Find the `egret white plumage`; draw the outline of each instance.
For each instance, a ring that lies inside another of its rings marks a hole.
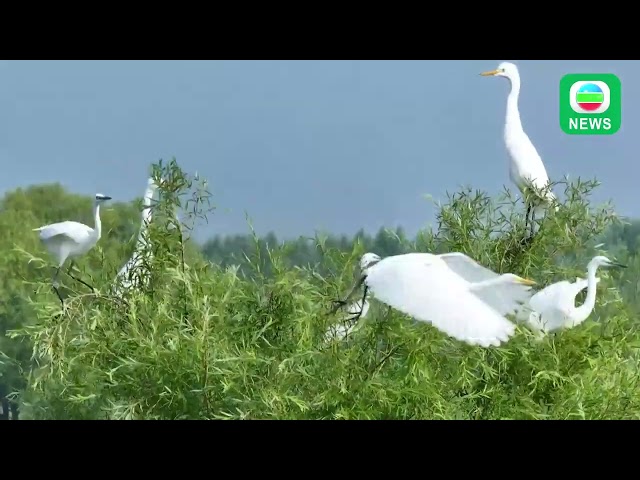
[[[561,281],[550,285],[533,295],[528,304],[518,315],[518,319],[524,319],[531,328],[539,333],[548,333],[563,329],[572,328],[584,322],[592,312],[595,306],[597,283],[601,280],[596,277],[597,268],[602,267],[617,267],[626,268],[625,265],[613,262],[604,256],[596,256],[587,264],[587,280],[578,278],[574,284],[568,281]],[[587,287],[587,295],[584,303],[580,307],[575,307],[575,296]]]
[[[509,339],[515,333],[515,325],[504,316],[516,313],[531,297],[530,287],[536,282],[509,273],[500,275],[482,266],[464,254],[458,252],[439,255],[424,253],[412,253],[381,258],[377,254],[367,253],[361,261],[362,276],[344,301],[337,302],[343,306],[358,287],[365,283],[365,296],[370,289],[376,299],[420,321],[429,323],[450,336],[466,343],[485,347],[498,346]]]
[[[65,221],[40,227],[32,230],[38,231],[41,240],[48,251],[54,257],[58,264],[57,268],[52,280],[53,287],[61,302],[64,303],[57,288],[57,278],[61,268],[67,259],[71,259],[67,273],[73,279],[85,285],[93,291],[96,291],[91,285],[73,276],[71,272],[75,259],[85,254],[96,245],[101,236],[100,204],[112,198],[97,192],[94,203],[94,228],[75,221]]]
[[[554,202],[556,197],[550,189],[548,175],[539,153],[524,130],[521,121],[518,105],[521,83],[519,72],[515,64],[508,62],[502,62],[497,69],[481,73],[480,75],[485,76],[503,77],[510,81],[511,89],[507,99],[506,118],[504,130],[504,139],[510,159],[509,176],[521,192],[527,205],[526,221],[528,224],[530,215],[531,230],[530,239],[533,235],[535,215],[542,215],[545,209]]]
[[[366,297],[366,292],[362,299],[353,303],[346,308],[346,314],[342,322],[335,325],[330,326],[325,335],[326,339],[329,340],[333,338],[341,340],[351,333],[353,332],[359,321],[367,315],[370,305]],[[359,263],[361,271],[365,269],[367,265],[370,261],[375,259],[377,255],[370,253],[365,253],[361,258]],[[339,307],[342,302],[337,302]]]
[[[345,316],[341,322],[334,325],[330,326],[325,335],[326,340],[342,340],[353,332],[362,318],[366,317],[370,307],[369,303],[365,298],[364,302],[361,300],[356,301],[347,307]]]
[[[153,197],[158,187],[153,179],[149,177],[143,199],[143,207],[141,215],[141,224],[136,246],[131,257],[123,266],[116,275],[116,280],[115,291],[122,293],[121,288],[130,288],[134,283],[137,287],[144,284],[148,281],[148,277],[139,272],[141,266],[145,261],[147,262],[152,258],[153,254],[149,248],[149,245],[146,237],[147,229],[152,217],[151,205]],[[137,269],[139,273],[135,273]]]

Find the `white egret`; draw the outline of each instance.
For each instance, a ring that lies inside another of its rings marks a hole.
[[[366,298],[364,301],[360,300],[353,303],[345,310],[347,314],[340,323],[330,326],[325,335],[327,341],[334,339],[341,340],[352,333],[357,326],[360,320],[367,316],[370,305]]]
[[[598,267],[617,267],[626,268],[625,265],[613,262],[604,256],[596,256],[587,264],[587,280],[578,278],[574,284],[567,281],[561,281],[550,285],[533,295],[528,304],[518,315],[518,319],[524,319],[531,328],[541,334],[548,333],[563,329],[572,328],[584,322],[592,312],[595,306],[597,283],[601,280],[595,276]],[[587,295],[584,303],[580,307],[575,307],[575,296],[587,287]]]
[[[134,284],[138,286],[145,284],[148,280],[146,274],[143,278],[142,273],[135,274],[135,271],[140,268],[145,261],[147,262],[152,258],[153,254],[149,247],[146,236],[147,232],[147,228],[152,219],[151,205],[153,197],[158,187],[152,178],[149,177],[143,199],[143,204],[141,224],[136,246],[130,259],[123,266],[116,275],[116,283],[114,291],[117,293],[122,293],[121,288],[129,288]]]
[[[509,175],[511,180],[521,192],[527,205],[526,222],[529,223],[529,214],[531,213],[531,238],[534,232],[534,218],[543,214],[546,207],[554,202],[556,198],[549,186],[549,179],[546,169],[538,152],[523,128],[518,107],[518,102],[521,84],[519,72],[515,64],[507,62],[503,62],[494,70],[481,73],[482,76],[491,76],[507,78],[512,86],[507,99],[506,118],[504,133],[504,139],[510,159]]]
[[[347,315],[343,318],[342,322],[335,325],[330,326],[325,335],[326,339],[330,340],[331,338],[342,339],[353,332],[360,320],[366,316],[369,310],[370,305],[366,297],[366,292],[362,299],[353,303],[347,307],[346,311]],[[359,263],[361,271],[364,270],[369,262],[379,257],[372,253],[365,253],[361,258]],[[342,302],[337,302],[339,307]]]
[[[364,282],[365,288],[364,299],[369,289],[376,299],[420,321],[429,323],[450,336],[466,343],[486,347],[499,345],[509,339],[515,331],[515,324],[508,320],[504,315],[515,314],[531,297],[530,287],[536,282],[511,274],[496,274],[463,254],[458,252],[440,255],[421,253],[412,253],[381,258],[377,254],[367,253],[361,261],[362,276],[345,300],[337,303],[344,305],[357,288]]]
[[[71,272],[75,258],[85,254],[96,245],[101,236],[100,204],[112,198],[97,192],[94,203],[94,228],[75,221],[65,221],[40,227],[32,230],[38,231],[41,240],[48,251],[54,257],[58,264],[52,283],[53,287],[61,302],[64,303],[57,288],[57,278],[61,268],[67,259],[71,259],[67,273],[73,279],[85,285],[93,291],[96,291],[91,285],[73,276]]]

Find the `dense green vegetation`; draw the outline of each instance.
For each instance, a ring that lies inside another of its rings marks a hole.
[[[206,189],[172,163],[154,165],[154,176],[165,178],[149,230],[154,257],[144,266],[152,274],[149,286],[118,297],[110,293],[116,273],[132,253],[140,224],[140,200],[130,204],[112,203],[102,210],[103,236],[96,248],[77,262],[81,276],[99,289],[97,295],[66,276],[61,292],[67,299],[65,312],[51,288],[52,263],[32,228],[67,218],[91,224],[91,199],[72,195],[58,185],[39,185],[7,193],[0,203],[1,250],[0,263],[0,383],[25,419],[194,419],[235,418],[320,419],[639,418],[638,370],[640,339],[637,325],[640,222],[620,222],[611,206],[589,203],[597,181],[555,185],[562,205],[558,211],[549,213],[531,246],[523,247],[524,207],[508,192],[496,199],[472,188],[454,193],[438,208],[437,227],[409,239],[400,228],[371,235],[361,232],[354,237],[321,236],[280,242],[275,235],[216,237],[200,246],[188,239],[191,226],[206,216],[215,223],[214,200]],[[342,317],[328,314],[332,301],[346,293],[355,278],[359,257],[368,250],[384,256],[410,251],[462,251],[496,272],[512,272],[535,279],[541,285],[585,275],[586,263],[597,253],[630,265],[625,271],[601,270],[596,310],[583,325],[538,341],[522,326],[514,338],[500,348],[485,349],[467,346],[448,338],[429,325],[416,322],[375,302],[359,328],[343,342],[326,342],[326,329]],[[183,223],[177,228],[174,209]]]

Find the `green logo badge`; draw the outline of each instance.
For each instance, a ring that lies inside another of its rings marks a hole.
[[[622,117],[621,98],[621,83],[619,78],[612,74],[567,74],[560,80],[560,126],[565,133],[572,135],[612,135],[620,129]]]

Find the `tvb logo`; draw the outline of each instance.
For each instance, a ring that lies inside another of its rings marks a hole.
[[[568,134],[575,135],[610,135],[616,133],[621,127],[621,82],[614,74],[569,74],[562,78],[560,84],[560,124],[563,131]]]

